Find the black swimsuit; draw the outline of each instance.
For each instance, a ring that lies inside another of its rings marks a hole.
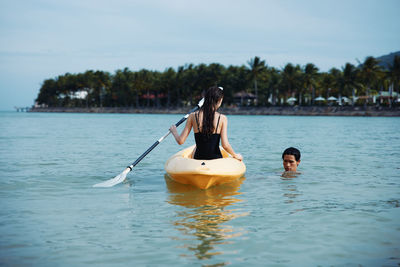
[[[199,127],[199,123],[198,118],[195,113],[196,122],[198,127],[198,132],[193,135],[195,135],[196,149],[194,156],[194,159],[202,159],[206,160],[222,158],[222,156],[221,152],[219,148],[220,138],[220,134],[216,133],[217,132],[221,114],[219,115],[215,133],[209,135],[201,133]]]

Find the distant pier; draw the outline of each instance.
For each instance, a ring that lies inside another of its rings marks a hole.
[[[31,109],[31,107],[14,107],[14,109],[18,112],[29,112]]]

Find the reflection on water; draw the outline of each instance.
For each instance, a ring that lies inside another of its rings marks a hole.
[[[281,180],[283,181],[282,186],[283,184],[283,191],[284,203],[289,204],[293,203],[295,202],[297,197],[301,196],[302,194],[298,189],[296,183],[296,178],[301,174],[297,172],[283,172],[281,176]],[[295,212],[290,212],[292,213],[300,211],[303,211],[303,209],[297,209],[293,211]]]
[[[302,173],[289,171],[284,171],[281,176],[283,180],[295,178],[301,174]]]
[[[217,250],[220,245],[227,244],[229,239],[242,235],[242,229],[236,229],[226,223],[235,218],[248,215],[248,213],[240,212],[232,208],[235,202],[242,201],[236,197],[242,193],[237,191],[245,178],[242,178],[235,182],[218,186],[212,187],[206,190],[198,189],[190,185],[180,184],[172,180],[165,174],[165,179],[169,193],[167,201],[168,203],[185,207],[184,211],[178,208],[176,212],[177,218],[173,223],[178,230],[183,233],[185,238],[179,237],[173,238],[184,242],[183,246],[191,252],[200,260],[210,259],[214,256],[220,254]],[[219,267],[228,263],[218,263]]]

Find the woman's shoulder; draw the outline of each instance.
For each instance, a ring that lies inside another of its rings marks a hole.
[[[216,115],[220,117],[220,121],[221,120],[227,121],[227,116],[221,113],[216,112],[218,113]]]
[[[216,115],[222,117],[220,118],[225,118],[227,117],[223,114],[219,112],[216,112]]]
[[[195,112],[191,112],[189,115],[188,120],[194,120],[195,116]]]
[[[193,120],[197,120],[199,117],[199,113],[198,112],[200,111],[194,111],[196,112],[192,112],[189,114],[189,118],[187,119]]]

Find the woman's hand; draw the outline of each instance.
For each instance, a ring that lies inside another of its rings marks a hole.
[[[243,156],[240,154],[236,154],[236,152],[233,156],[234,158],[240,161],[244,160],[243,159]]]
[[[178,133],[177,132],[177,127],[174,125],[172,125],[169,130],[170,130],[170,131],[175,137]]]

